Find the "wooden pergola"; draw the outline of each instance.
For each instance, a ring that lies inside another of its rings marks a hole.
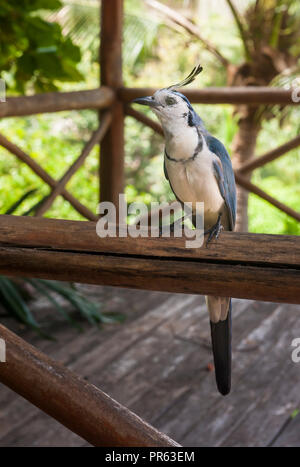
[[[0,104],[0,118],[69,110],[92,109],[99,111],[99,125],[76,160],[59,180],[55,180],[28,154],[1,134],[0,144],[34,171],[51,189],[50,195],[39,205],[34,218],[0,216],[0,273],[11,276],[32,277],[175,292],[222,295],[250,299],[291,303],[300,303],[300,276],[299,272],[300,238],[293,236],[280,236],[223,232],[220,241],[208,249],[186,250],[183,238],[111,238],[101,239],[96,236],[95,222],[99,217],[79,201],[66,188],[66,184],[84,162],[94,146],[101,143],[99,184],[101,201],[112,201],[117,207],[119,194],[124,190],[124,119],[128,114],[162,135],[162,130],[158,123],[130,107],[132,99],[153,93],[154,89],[124,88],[122,78],[122,42],[123,0],[102,0],[100,61],[101,73],[100,88],[92,90],[12,98]],[[96,388],[45,356],[5,328],[0,325],[0,338],[5,340],[7,348],[7,363],[0,363],[0,381],[5,384],[91,443],[100,446],[176,446],[177,443],[148,425],[138,417]],[[194,103],[259,105],[264,104],[297,105],[292,100],[291,91],[274,88],[213,88],[185,91],[186,96]],[[269,195],[245,179],[244,174],[264,165],[300,145],[300,136],[261,156],[249,161],[235,172],[237,184],[261,197],[300,222],[300,214]],[[88,222],[65,221],[41,218],[58,196],[63,196]]]

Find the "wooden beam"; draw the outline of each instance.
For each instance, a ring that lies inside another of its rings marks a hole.
[[[300,213],[287,206],[265,192],[253,184],[238,173],[235,173],[235,179],[238,184],[245,189],[250,192],[255,194],[287,214],[291,217],[300,222]]]
[[[137,111],[130,106],[126,106],[125,111],[126,115],[134,118],[138,121],[149,127],[154,131],[159,134],[163,136],[164,135],[163,130],[160,124],[152,119],[148,117],[144,114],[138,111]]]
[[[208,294],[269,301],[293,303],[300,303],[300,273],[299,268],[300,246],[300,238],[295,236],[264,235],[223,232],[218,241],[214,241],[208,248],[186,249],[185,238],[99,238],[96,234],[94,223],[45,219],[34,219],[12,216],[0,216],[0,273],[12,276],[34,277],[154,290],[185,293]]]
[[[48,113],[69,110],[96,109],[108,108],[113,102],[115,98],[115,94],[113,90],[108,87],[103,86],[103,87],[96,89],[84,91],[66,92],[57,92],[41,94],[30,96],[12,97],[8,97],[5,102],[0,104],[0,118],[30,115],[42,113]]]
[[[239,233],[222,231],[219,242],[214,240],[208,248],[204,247],[192,249],[185,248],[185,238],[166,238],[162,237],[136,238],[111,237],[101,238],[96,234],[96,227],[95,222],[62,220],[45,218],[35,218],[18,216],[0,215],[0,244],[10,246],[18,245],[23,248],[32,247],[43,249],[75,251],[90,253],[103,253],[152,256],[171,258],[182,258],[205,261],[213,261],[255,264],[261,262],[270,266],[274,264],[281,265],[299,266],[300,250],[300,236],[282,235]]]
[[[42,216],[50,208],[57,196],[61,194],[64,188],[69,181],[76,172],[82,165],[96,144],[100,142],[104,136],[109,127],[111,123],[112,117],[110,111],[106,111],[103,115],[103,117],[99,127],[96,131],[94,131],[90,139],[84,147],[81,153],[71,166],[61,178],[53,189],[49,196],[45,198],[44,202],[42,202],[36,210],[35,213],[36,216]]]
[[[67,110],[97,109],[108,108],[114,102],[115,96],[114,90],[106,85],[99,88],[85,91],[63,92],[59,92],[40,94],[31,96],[9,97],[0,105],[0,118],[21,116],[55,112]],[[280,88],[266,87],[247,87],[211,87],[203,89],[184,89],[184,93],[192,103],[225,104],[248,104],[257,105],[264,104],[299,105],[299,102],[292,102],[292,91]],[[134,98],[153,94],[159,88],[128,88],[122,87],[120,80],[115,87],[119,88],[118,95],[123,102],[130,103]]]
[[[246,104],[256,106],[263,104],[297,105],[299,105],[300,102],[293,102],[292,97],[292,90],[286,90],[281,88],[265,87],[257,87],[253,86],[245,87],[209,87],[202,89],[186,89],[182,90],[183,94],[193,103],[210,104],[229,104],[233,105],[242,104]],[[125,103],[129,103],[136,98],[151,95],[159,88],[129,88],[121,87],[118,91],[118,97]]]
[[[103,139],[101,146],[100,157],[100,200],[113,202],[117,207],[119,202],[119,193],[123,193],[124,189],[124,113],[122,101],[116,101],[112,107],[112,114],[113,124]],[[115,89],[123,85],[122,76],[122,38],[123,16],[123,0],[111,0],[101,2],[101,26],[100,49],[100,61],[101,85]]]
[[[37,175],[46,183],[51,187],[55,189],[57,182],[33,159],[15,144],[11,142],[0,133],[0,145],[2,146],[31,168],[32,171]],[[96,221],[98,217],[72,195],[64,188],[61,193],[64,198],[84,217],[90,220]]]
[[[268,152],[261,156],[252,158],[247,162],[240,167],[237,172],[240,173],[246,173],[254,170],[278,158],[288,152],[300,146],[300,135],[286,143]]]
[[[108,446],[115,447],[130,446],[142,447],[179,446],[176,442],[152,427],[140,418],[96,387],[83,379],[57,362],[51,359],[0,324],[0,336],[6,343],[6,362],[0,364],[0,381],[90,443],[95,446]]]

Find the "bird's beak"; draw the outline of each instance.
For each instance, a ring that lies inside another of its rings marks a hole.
[[[136,103],[143,105],[145,105],[151,107],[157,107],[161,104],[158,104],[152,97],[152,96],[146,96],[148,97],[143,97],[135,99],[131,102]]]

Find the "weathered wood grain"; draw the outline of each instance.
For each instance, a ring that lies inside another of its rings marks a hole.
[[[33,337],[41,349],[55,359],[61,361],[92,383],[100,386],[106,392],[136,413],[161,430],[166,430],[173,437],[188,446],[249,445],[265,445],[274,437],[294,408],[299,406],[299,397],[297,391],[299,376],[298,365],[286,365],[290,355],[290,339],[299,332],[297,307],[288,305],[280,306],[269,303],[235,300],[233,306],[233,384],[232,393],[224,399],[216,391],[213,371],[207,371],[207,364],[212,361],[211,351],[205,340],[209,341],[209,324],[202,297],[173,294],[153,293],[121,289],[99,287],[99,300],[108,311],[114,302],[115,311],[131,312],[134,306],[138,318],[122,326],[114,326],[111,333],[90,329],[84,334],[74,333],[72,340],[69,326],[61,327],[58,335],[55,331],[56,342],[49,342]],[[4,387],[0,390],[0,445],[80,446],[83,441]],[[296,429],[288,435],[293,438],[295,445],[300,438]],[[26,330],[22,333],[28,341],[30,332]],[[87,290],[97,290],[97,287],[86,287]]]
[[[300,418],[299,414],[292,419],[290,413],[287,419],[285,426],[282,431],[276,439],[272,444],[273,447],[299,447],[300,445],[299,432],[300,434]],[[299,405],[297,408],[298,409]]]
[[[35,348],[28,344],[5,327],[0,324],[0,337],[6,341],[6,364],[0,367],[0,381],[53,417],[77,434],[96,446],[179,446],[176,442],[156,430],[94,386],[88,383],[66,368],[47,357]]]
[[[2,247],[0,249],[0,273],[8,276],[31,277],[96,284],[138,288],[148,290],[169,291],[185,293],[195,293],[209,295],[216,294],[224,296],[291,303],[299,303],[300,277],[299,271],[294,269],[269,267],[222,264],[215,264],[202,262],[147,258],[130,258],[105,255],[70,252],[44,251],[31,248]]]
[[[274,306],[270,314],[263,313],[264,305],[259,303],[262,313],[259,319],[259,309],[256,314],[256,324],[252,331],[240,339],[239,330],[234,328],[237,321],[239,328],[243,326],[244,312],[237,319],[233,314],[233,331],[235,338],[235,346],[233,354],[232,385],[232,390],[228,397],[221,398],[213,388],[213,374],[205,379],[199,379],[198,385],[193,387],[189,394],[176,403],[158,419],[152,422],[163,431],[173,435],[185,446],[217,446],[222,445],[231,446],[266,445],[272,435],[278,428],[286,416],[286,412],[282,410],[284,398],[288,401],[295,401],[296,388],[292,379],[299,380],[299,373],[296,366],[288,365],[289,369],[286,375],[286,380],[282,381],[282,370],[287,367],[289,359],[291,329],[297,322],[296,308],[290,306],[290,314],[287,305]],[[282,412],[276,421],[275,409],[281,409]],[[196,366],[194,358],[188,362],[195,370]],[[204,350],[198,349],[198,357],[203,356]],[[252,339],[252,351],[249,344]],[[247,334],[247,324],[244,329]],[[266,408],[270,401],[269,410]]]
[[[260,264],[265,266],[276,264],[284,266],[300,266],[300,237],[289,235],[284,236],[280,235],[222,232],[218,241],[213,241],[207,249],[205,245],[200,248],[189,249],[185,247],[186,238],[158,238],[150,237],[146,238],[116,237],[99,238],[96,233],[96,226],[94,222],[57,220],[53,219],[34,219],[26,217],[1,215],[0,220],[0,244],[23,247],[31,247],[54,250],[127,255],[135,256],[140,255],[144,257],[162,257],[188,259],[245,264]]]
[[[155,317],[151,318],[151,314],[160,305],[165,294],[125,289],[118,289],[107,287],[84,286],[85,293],[102,307],[106,311],[120,313],[121,308],[126,320],[126,327],[117,324],[106,326],[100,330],[96,327],[92,327],[84,322],[80,323],[85,332],[80,333],[72,328],[69,323],[58,320],[54,310],[50,307],[46,310],[43,300],[38,300],[32,311],[38,313],[39,321],[44,323],[44,330],[55,336],[55,341],[43,340],[36,333],[18,326],[16,322],[8,319],[3,321],[18,333],[22,333],[25,340],[36,346],[43,352],[74,371],[104,390],[105,381],[93,378],[93,374],[100,375],[101,369],[110,365],[111,361],[118,357],[119,353],[134,345],[141,337],[142,332],[149,333],[164,317],[157,311]],[[37,418],[40,424],[46,423],[48,430],[41,430],[34,443],[39,445],[39,439],[42,438],[42,444],[51,443],[51,438],[56,438],[55,445],[58,441],[63,444],[65,440],[75,442],[77,436],[4,386],[0,385],[0,445],[23,444],[31,437],[27,435],[28,429],[28,424],[35,424],[33,418]],[[120,338],[115,341],[112,337],[117,333],[121,333]],[[139,334],[135,332],[137,325],[140,330]],[[84,441],[77,437],[77,444]],[[143,319],[146,314],[148,319]]]
[[[0,216],[0,273],[8,275],[52,279],[153,290],[215,295],[292,303],[300,303],[300,276],[298,260],[299,237],[288,237],[225,233],[216,244],[196,250],[187,250],[182,243],[185,239],[111,239],[112,243],[107,239],[100,240],[93,231],[96,227],[94,223],[21,218],[10,216]],[[180,241],[177,249],[172,245]],[[228,248],[227,237],[229,242],[232,246]]]

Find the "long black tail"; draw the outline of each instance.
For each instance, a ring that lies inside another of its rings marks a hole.
[[[223,395],[227,395],[230,391],[231,385],[231,336],[232,332],[231,321],[231,300],[230,298],[229,310],[227,318],[225,321],[219,321],[217,324],[210,321],[211,331],[212,346],[214,361],[216,381],[219,392]]]

